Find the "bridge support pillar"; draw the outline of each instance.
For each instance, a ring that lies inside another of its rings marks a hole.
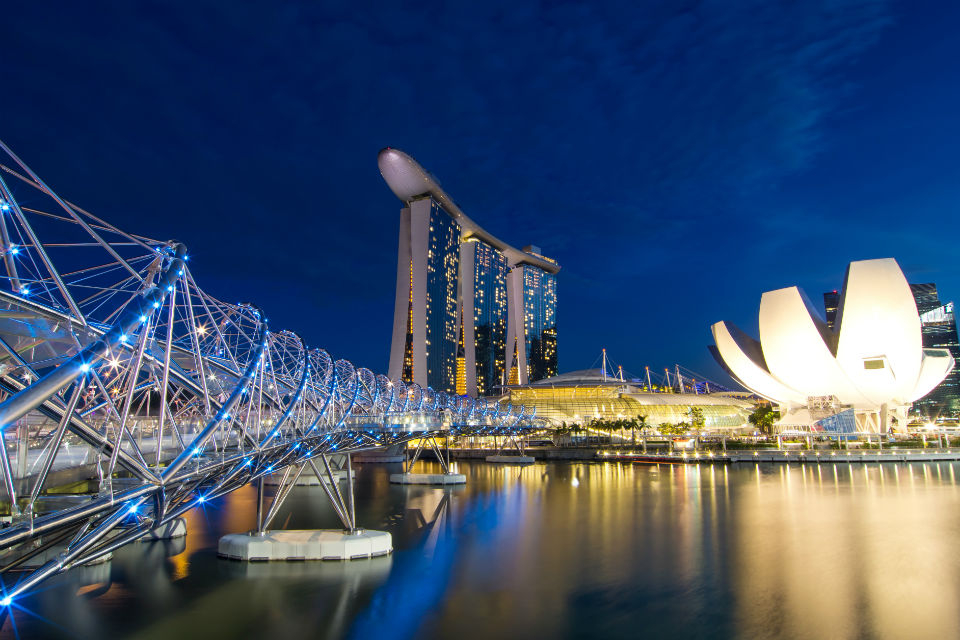
[[[522,464],[531,464],[535,462],[535,457],[526,455],[523,444],[523,439],[519,438],[515,435],[511,435],[504,438],[503,444],[499,447],[495,455],[486,456],[485,461],[493,463]],[[517,455],[506,455],[505,451],[511,440],[516,448]]]
[[[391,474],[389,481],[394,484],[442,485],[454,485],[466,483],[466,475],[457,473],[444,473],[432,474],[412,473],[409,472],[405,473]]]
[[[142,536],[141,540],[145,541],[158,540],[167,540],[182,537],[187,534],[187,528],[186,521],[183,517],[178,517],[156,528],[149,531]]]
[[[271,531],[267,528],[308,464],[317,478],[325,476],[311,458],[304,463],[288,467],[279,485],[278,491],[265,516],[260,516],[263,507],[258,509],[258,530],[247,533],[229,534],[219,540],[218,555],[230,559],[251,562],[361,559],[387,555],[393,551],[391,533],[357,528],[353,490],[353,472],[350,454],[346,454],[342,469],[336,470],[332,467],[328,455],[320,455],[326,476],[320,484],[344,526],[344,530],[291,530]],[[342,492],[336,479],[336,471],[345,471],[347,480],[346,495]],[[263,497],[261,476],[259,499]]]

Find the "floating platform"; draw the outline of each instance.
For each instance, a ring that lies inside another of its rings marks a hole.
[[[465,474],[453,473],[425,474],[421,473],[398,473],[390,475],[389,482],[395,484],[420,485],[457,485],[466,483],[466,478]]]
[[[485,458],[486,462],[509,464],[531,464],[535,462],[535,457],[522,455],[524,456],[494,455],[490,455]]]
[[[139,539],[143,541],[166,540],[187,536],[187,526],[185,518],[179,517],[155,529],[149,531]]]
[[[265,532],[262,536],[255,533],[230,534],[220,538],[217,555],[228,559],[249,562],[333,560],[341,561],[384,556],[392,552],[392,535],[387,531],[360,530],[351,533],[340,530],[282,530]]]
[[[404,455],[396,455],[377,453],[371,453],[367,452],[353,454],[352,459],[354,462],[361,463],[401,463],[405,461]]]

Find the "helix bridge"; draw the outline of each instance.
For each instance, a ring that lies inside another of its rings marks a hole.
[[[7,508],[0,530],[0,574],[17,571],[16,580],[4,576],[3,606],[47,579],[73,567],[99,561],[121,546],[164,529],[189,510],[253,482],[259,487],[257,531],[264,531],[302,473],[333,476],[330,457],[419,440],[466,435],[515,436],[547,426],[524,408],[444,393],[380,375],[308,345],[293,331],[271,329],[264,312],[252,303],[227,303],[203,291],[192,276],[186,245],[176,241],[158,241],[120,229],[60,196],[0,141],[0,433],[0,470]],[[347,531],[356,527],[351,484],[344,492],[320,482]],[[264,477],[283,475],[271,504],[264,505]]]

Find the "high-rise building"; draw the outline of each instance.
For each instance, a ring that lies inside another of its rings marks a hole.
[[[947,349],[956,362],[960,363],[960,349],[953,302],[941,304],[935,283],[909,284],[921,320],[922,344],[925,349]],[[960,366],[956,366],[947,376],[942,383],[927,395],[913,403],[913,409],[932,419],[942,415],[952,415],[960,412]],[[829,328],[836,331],[835,320],[841,302],[838,292],[834,290],[823,294],[826,319]]]
[[[401,212],[395,315],[388,375],[446,392],[474,395],[489,395],[506,382],[525,383],[557,374],[557,263],[532,246],[519,250],[494,237],[466,216],[440,186],[413,158],[397,149],[383,149],[377,161],[385,181],[405,205]]]
[[[514,306],[514,311],[508,323],[507,345],[514,348],[507,350],[507,369],[527,372],[527,377],[530,382],[558,375],[556,318],[557,294],[556,275],[531,265],[519,265],[510,271],[508,280],[512,298],[523,302]],[[530,246],[523,249],[533,255],[539,255],[539,247]],[[515,384],[526,384],[521,381]],[[523,349],[518,348],[522,343]]]
[[[935,283],[910,284],[920,316],[923,348],[928,349],[947,349],[956,362],[960,363],[960,348],[953,301],[942,305]],[[933,418],[960,413],[960,366],[953,369],[941,383],[930,393],[914,403],[914,410],[929,418]]]
[[[464,385],[458,389],[458,393],[471,393],[482,396],[492,394],[495,387],[503,384],[506,361],[508,296],[507,291],[509,264],[504,254],[488,244],[472,237],[461,244],[461,297],[463,310],[462,333],[464,344],[474,344],[474,349],[464,349]]]
[[[828,326],[831,330],[835,330],[835,320],[839,304],[839,294],[837,290],[833,290],[832,292],[825,292],[823,295],[825,311],[825,318]]]

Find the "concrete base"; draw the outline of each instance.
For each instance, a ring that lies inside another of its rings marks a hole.
[[[348,560],[381,556],[392,553],[392,536],[389,532],[362,530],[352,534],[339,530],[268,531],[262,536],[254,534],[228,534],[219,540],[218,555],[230,559],[251,562],[325,560]]]
[[[320,486],[321,481],[313,474],[312,470],[305,470],[296,481],[295,486]],[[284,474],[281,472],[264,476],[266,485],[279,486]],[[334,470],[333,475],[337,482],[341,482],[345,480],[347,476],[346,470]],[[325,485],[330,483],[329,479],[326,473],[322,473],[322,481]]]
[[[429,474],[409,473],[400,473],[398,474],[391,474],[389,479],[390,483],[397,484],[438,485],[443,485],[466,484],[466,478],[464,474],[452,473]]]
[[[48,562],[55,559],[66,550],[65,546],[58,545],[41,553],[27,561],[23,564],[11,570],[13,572],[18,572],[33,571],[43,566]],[[113,553],[111,552],[81,566],[86,567],[91,567],[108,563],[113,558]]]
[[[140,539],[145,541],[160,540],[166,540],[186,536],[187,532],[187,526],[185,518],[177,518],[164,525],[145,534]]]
[[[518,464],[531,464],[535,462],[535,458],[531,456],[521,456],[513,455],[515,456],[503,455],[492,455],[490,456],[486,456],[485,461],[493,463]]]
[[[403,455],[395,455],[376,453],[357,453],[352,456],[353,462],[362,463],[401,463],[405,460]]]

